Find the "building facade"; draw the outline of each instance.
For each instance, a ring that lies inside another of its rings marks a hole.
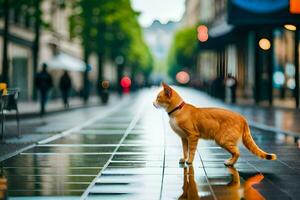
[[[186,27],[188,27],[196,25],[198,22],[199,24],[200,16],[200,1],[198,0],[186,0],[185,3],[185,11],[182,18],[181,22],[181,26]]]
[[[168,78],[166,77],[162,77],[167,75],[166,59],[172,43],[172,39],[176,30],[180,27],[182,22],[176,22],[170,21],[163,25],[160,21],[156,20],[148,27],[144,28],[143,33],[143,35],[145,39],[145,41],[149,47],[155,59],[155,63],[154,67],[153,72],[150,79],[153,84],[160,84],[162,80],[166,80]]]
[[[238,85],[237,89],[238,99],[242,102],[247,102],[280,106],[299,107],[299,33],[297,29],[299,28],[299,14],[290,12],[290,1],[272,1],[267,0],[261,1],[249,2],[237,0],[212,0],[210,1],[200,0],[200,24],[205,24],[208,28],[209,39],[204,42],[199,42],[199,50],[197,68],[197,72],[200,78],[209,85],[213,84],[214,80],[218,78],[222,79],[225,83],[229,74],[236,78]],[[221,98],[225,100],[230,96],[230,91],[224,86],[224,93]]]
[[[33,55],[35,35],[35,23],[34,8],[29,7],[33,5],[26,5],[16,3],[16,5],[11,6],[9,10],[8,50],[9,87],[20,88],[21,100],[32,100],[34,96],[34,79],[35,71],[33,65]],[[41,65],[50,61],[60,54],[65,54],[72,58],[83,60],[83,50],[79,38],[70,38],[69,27],[69,18],[72,12],[70,1],[64,0],[46,0],[41,2],[40,8],[41,10],[43,23],[40,30],[40,34],[38,60],[38,67],[37,71],[41,70]],[[82,71],[74,70],[68,70],[72,79],[73,94],[79,93],[83,86],[83,82]],[[51,95],[54,97],[60,95],[58,84],[64,69],[57,69],[49,66],[49,71],[52,75],[54,84],[54,88]],[[116,68],[112,63],[106,62],[104,69],[105,78],[112,81],[116,81]],[[93,86],[97,86],[97,59],[91,55],[89,62],[93,67],[93,73],[88,74]],[[3,37],[4,23],[3,10],[0,9],[0,60],[2,60],[3,50]],[[0,65],[0,70],[2,73],[2,65]]]

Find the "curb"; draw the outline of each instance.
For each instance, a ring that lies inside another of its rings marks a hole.
[[[54,114],[71,111],[74,110],[84,108],[86,108],[100,106],[105,105],[100,103],[99,104],[95,103],[92,104],[91,104],[83,105],[85,104],[78,106],[74,106],[67,109],[55,109],[47,111],[46,109],[46,112],[44,116],[48,116]],[[22,119],[26,119],[30,118],[41,117],[39,112],[33,112],[29,113],[19,113],[19,117]],[[15,120],[15,114],[16,113],[13,112],[5,114],[5,120],[10,121]]]
[[[32,148],[36,146],[36,143],[33,143],[33,144],[26,146],[14,152],[4,155],[0,157],[0,162],[4,161],[10,158],[23,152]]]

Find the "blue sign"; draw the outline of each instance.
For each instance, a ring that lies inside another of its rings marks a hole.
[[[234,4],[239,7],[248,11],[254,12],[257,13],[270,13],[284,8],[289,6],[289,0],[232,0],[233,4]]]

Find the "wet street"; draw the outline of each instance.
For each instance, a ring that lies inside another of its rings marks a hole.
[[[69,199],[107,200],[122,199],[205,199],[222,200],[248,199],[259,200],[268,199],[272,200],[299,199],[300,193],[300,152],[297,144],[288,140],[282,135],[257,129],[252,129],[253,136],[258,145],[267,152],[273,152],[277,154],[278,159],[274,161],[261,160],[254,156],[241,146],[241,155],[234,169],[225,167],[222,163],[231,155],[211,141],[200,140],[193,166],[180,166],[178,162],[182,155],[180,138],[170,129],[168,116],[164,111],[155,109],[152,104],[158,89],[145,89],[121,102],[108,112],[102,112],[91,118],[87,118],[70,129],[42,141],[33,147],[15,156],[1,162],[2,173],[8,180],[8,193],[9,199]],[[180,88],[179,92],[186,101],[202,107],[219,105],[211,101],[203,94],[195,91]]]

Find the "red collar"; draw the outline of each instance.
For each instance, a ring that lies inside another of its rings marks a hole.
[[[184,100],[180,105],[176,107],[172,110],[169,112],[168,111],[168,115],[170,115],[177,110],[181,109],[185,104]]]

